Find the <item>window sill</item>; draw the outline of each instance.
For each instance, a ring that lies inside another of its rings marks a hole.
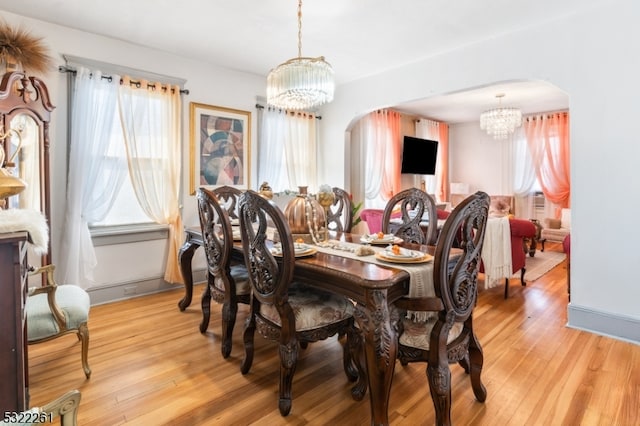
[[[92,240],[94,247],[101,246],[132,243],[155,240],[167,240],[169,233],[169,225],[154,224],[139,224],[131,225],[105,226],[90,228]]]

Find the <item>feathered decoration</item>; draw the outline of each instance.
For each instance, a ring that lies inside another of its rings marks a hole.
[[[14,63],[21,65],[23,70],[33,73],[44,73],[50,70],[52,62],[52,58],[48,55],[48,49],[43,42],[43,38],[32,36],[30,32],[23,28],[13,28],[7,22],[0,20],[0,62],[6,65]]]

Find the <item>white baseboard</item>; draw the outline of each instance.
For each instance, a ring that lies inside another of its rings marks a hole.
[[[134,281],[115,283],[91,288],[87,290],[89,294],[92,306],[114,302],[147,295],[164,291],[173,290],[177,288],[184,288],[184,285],[171,284],[164,281],[163,277],[157,277]],[[206,281],[206,269],[193,271],[193,280],[194,284],[200,283]],[[179,301],[180,300],[176,300],[176,305]]]
[[[570,303],[568,306],[568,327],[582,330],[605,336],[614,338],[636,344],[640,344],[640,320],[635,319],[598,311],[574,305]]]

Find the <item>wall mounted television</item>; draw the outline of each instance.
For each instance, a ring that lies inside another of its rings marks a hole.
[[[438,142],[436,141],[408,136],[404,136],[401,169],[402,174],[434,175],[435,173],[437,158]]]

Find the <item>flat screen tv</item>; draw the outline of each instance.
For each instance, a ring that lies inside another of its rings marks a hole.
[[[434,175],[436,167],[437,157],[438,142],[431,140],[418,138],[410,136],[404,136],[401,171],[402,174],[411,174]]]

